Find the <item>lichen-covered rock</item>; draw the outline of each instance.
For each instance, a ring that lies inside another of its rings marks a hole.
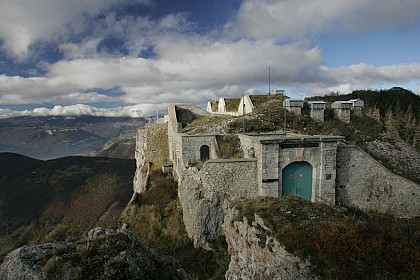
[[[180,279],[192,279],[180,266],[175,258],[161,254],[132,238],[131,232],[125,227],[116,230],[97,227],[89,232],[87,240],[79,243],[52,243],[20,248],[8,254],[0,268],[0,279],[4,280],[49,279]]]
[[[61,249],[59,250],[67,249],[73,245],[69,243],[65,243],[58,242],[54,243],[50,243],[34,246],[24,246],[13,251],[7,255],[0,267],[0,280],[40,280],[45,278],[42,262],[48,254],[55,250]]]
[[[283,246],[270,235],[270,229],[265,226],[263,221],[259,216],[255,214],[255,219],[250,225],[245,217],[243,221],[233,221],[235,214],[233,210],[226,216],[223,226],[231,257],[228,271],[226,273],[226,279],[236,280],[237,279],[280,279],[285,280],[308,279],[317,279],[310,274],[311,263],[302,261],[301,259],[286,251]]]

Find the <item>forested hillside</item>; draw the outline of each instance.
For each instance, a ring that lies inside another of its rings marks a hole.
[[[121,212],[132,196],[132,180],[136,166],[134,160],[84,157],[68,157],[45,161],[34,159],[17,154],[0,152],[0,263],[7,253],[23,245],[36,244],[53,241],[71,241],[78,240],[90,229],[96,226],[104,226],[115,227]]]
[[[419,96],[408,90],[398,87],[394,87],[388,90],[373,91],[371,90],[362,90],[354,91],[350,94],[340,95],[333,93],[322,97],[318,96],[307,99],[310,100],[323,100],[329,103],[336,101],[341,101],[353,99],[362,99],[365,103],[365,114],[375,119],[386,126],[387,129],[399,136],[410,145],[420,150],[420,96]]]

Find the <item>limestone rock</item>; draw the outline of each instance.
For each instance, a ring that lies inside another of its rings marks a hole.
[[[176,259],[159,253],[134,239],[127,227],[122,228],[116,230],[97,227],[88,233],[88,238],[85,242],[71,243],[51,243],[33,246],[25,246],[14,251],[7,255],[3,263],[0,267],[0,280],[12,280],[46,279],[47,275],[49,279],[98,279],[102,277],[109,279],[192,279],[179,265]]]
[[[0,267],[0,279],[5,280],[40,280],[45,278],[43,270],[42,261],[46,256],[48,254],[54,250],[61,249],[65,249],[73,245],[69,243],[61,243],[48,243],[40,245],[34,246],[24,246],[13,251],[7,255]]]
[[[135,193],[140,193],[145,191],[145,187],[147,170],[146,150],[145,133],[145,128],[140,128],[137,133],[136,140],[135,158],[136,160],[136,170],[135,175],[133,181],[133,188]]]
[[[195,176],[196,172],[195,168],[186,169],[182,182],[179,186],[178,190],[181,204],[183,211],[183,219],[185,227],[189,237],[194,241],[194,246],[206,249],[210,249],[208,242],[223,234],[221,227],[224,219],[224,204],[227,203],[223,195],[217,192],[209,192],[204,189],[199,176]]]
[[[236,280],[237,279],[280,279],[285,280],[308,279],[318,279],[311,275],[309,270],[311,266],[309,262],[305,262],[285,250],[283,246],[270,235],[270,229],[265,226],[263,221],[259,216],[255,214],[255,221],[250,225],[245,217],[243,221],[231,221],[235,215],[232,209],[230,214],[226,215],[225,221],[223,225],[224,230],[229,247],[229,253],[231,256],[231,260],[228,271],[226,273],[226,279]]]

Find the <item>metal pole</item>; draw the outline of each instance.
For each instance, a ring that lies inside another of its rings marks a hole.
[[[270,96],[271,92],[271,64],[269,60],[269,68],[268,66],[269,74],[269,89],[268,93]]]

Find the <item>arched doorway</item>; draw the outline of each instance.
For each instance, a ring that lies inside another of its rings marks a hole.
[[[311,165],[307,162],[294,162],[286,166],[282,171],[282,196],[293,195],[299,196],[307,200],[311,201],[312,195],[312,173],[313,169]]]
[[[204,162],[208,160],[209,158],[209,147],[208,145],[204,145],[200,147],[200,160]]]

